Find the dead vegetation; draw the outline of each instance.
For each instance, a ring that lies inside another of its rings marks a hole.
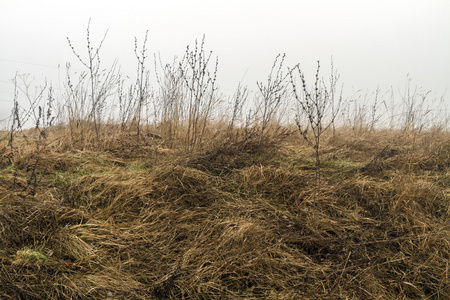
[[[430,92],[410,89],[409,82],[400,102],[377,89],[374,95],[353,95],[351,99],[342,99],[333,66],[329,85],[319,77],[319,68],[311,87],[299,66],[284,69],[284,55],[277,56],[267,80],[258,82],[255,94],[241,84],[229,100],[219,92],[216,80],[219,61],[206,48],[204,39],[187,48],[184,56],[168,65],[154,58],[158,87],[150,86],[145,35],[141,50],[135,38],[135,53],[138,63],[138,79],[129,81],[120,75],[115,63],[108,69],[101,64],[99,49],[92,48],[89,25],[87,31],[87,57],[81,57],[70,39],[68,44],[87,71],[73,74],[68,63],[63,94],[56,99],[51,83],[32,93],[28,76],[16,75],[12,112],[7,131],[0,132],[0,299],[447,299],[450,294],[449,266],[450,260],[450,134],[445,107],[431,108],[427,98]]]
[[[18,135],[13,160],[6,140],[1,141],[0,200],[0,298],[7,299],[328,299],[446,299],[450,293],[449,267],[450,259],[450,189],[450,149],[448,132],[426,132],[412,136],[391,131],[352,135],[343,129],[325,138],[322,150],[322,175],[321,196],[314,207],[315,155],[307,145],[285,142],[276,147],[257,147],[250,141],[224,144],[188,154],[182,151],[157,152],[159,139],[141,146],[139,151],[120,152],[128,140],[126,135],[98,151],[64,144],[60,139],[63,128],[48,131],[47,144],[40,153],[36,164],[36,145]],[[36,187],[28,183],[33,164]]]

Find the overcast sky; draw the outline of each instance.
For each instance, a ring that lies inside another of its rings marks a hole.
[[[134,37],[141,41],[149,30],[148,53],[160,53],[165,62],[170,62],[175,55],[183,56],[186,46],[206,35],[206,48],[219,58],[219,84],[222,90],[231,93],[241,80],[254,90],[256,81],[266,80],[274,59],[278,53],[286,53],[288,67],[299,62],[307,76],[313,79],[317,59],[321,62],[326,77],[332,55],[335,67],[339,71],[346,92],[360,89],[372,92],[379,86],[383,89],[404,87],[408,72],[413,84],[433,91],[438,98],[445,94],[448,104],[450,80],[450,0],[265,0],[204,0],[113,1],[99,0],[18,0],[12,1],[0,0],[0,119],[9,115],[14,86],[8,82],[17,73],[30,73],[35,79],[34,84],[41,85],[46,78],[56,86],[63,83],[65,62],[72,62],[72,66],[80,69],[65,37],[69,37],[82,56],[86,47],[86,27],[91,17],[91,37],[94,43],[99,42],[108,28],[108,34],[102,50],[103,66],[107,68],[115,58],[125,75],[135,76],[136,62],[134,54]],[[153,62],[149,61],[148,67],[153,69]]]

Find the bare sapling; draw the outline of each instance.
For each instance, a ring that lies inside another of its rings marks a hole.
[[[149,72],[146,72],[145,63],[145,59],[147,58],[146,53],[147,49],[146,46],[148,34],[147,30],[145,36],[142,48],[138,53],[138,45],[137,38],[135,38],[135,46],[134,51],[138,62],[137,73],[137,77],[136,88],[138,95],[137,109],[135,119],[136,117],[137,137],[137,144],[139,147],[140,139],[141,121],[143,108],[146,100],[148,96],[149,84]]]
[[[90,112],[89,107],[89,101],[88,88],[85,88],[86,80],[88,75],[86,72],[82,72],[76,81],[72,80],[71,67],[70,63],[66,63],[66,81],[64,85],[65,90],[63,96],[64,100],[63,107],[66,114],[66,119],[68,122],[68,126],[70,130],[70,135],[71,145],[76,139],[76,131],[79,131],[82,140],[84,140],[84,126],[82,126],[83,122],[89,119]]]
[[[210,72],[209,66],[212,56],[212,50],[208,54],[204,49],[205,36],[204,35],[200,45],[196,40],[194,49],[191,51],[188,45],[185,55],[179,67],[187,90],[187,116],[188,114],[186,141],[186,148],[188,152],[192,152],[202,144],[205,132],[206,125],[218,100],[216,93],[218,88],[216,85],[218,62],[218,57],[213,68]]]
[[[285,58],[285,54],[281,55],[279,54],[276,58],[273,64],[266,83],[261,82],[257,82],[257,86],[259,91],[260,97],[258,102],[257,113],[260,118],[260,122],[261,126],[259,136],[263,138],[269,126],[277,115],[280,106],[287,93],[287,87],[289,83],[286,80],[289,74],[284,74],[282,70]]]
[[[18,99],[17,74],[16,74],[13,80],[14,80],[14,88],[13,107],[11,113],[11,124],[9,136],[8,145],[10,147],[11,155],[11,160],[15,159],[14,158],[14,134],[17,129],[21,129],[22,127],[21,116],[20,116]]]
[[[136,85],[132,84],[129,86],[127,90],[124,90],[124,80],[120,78],[118,86],[117,93],[119,108],[119,117],[120,127],[123,132],[128,124],[130,124],[132,119],[134,115],[135,109],[136,89]]]
[[[71,49],[80,62],[87,68],[89,75],[90,108],[87,121],[92,121],[94,125],[96,137],[99,142],[100,138],[100,128],[103,111],[106,105],[106,99],[114,93],[113,91],[119,82],[119,78],[116,73],[116,63],[115,61],[109,71],[101,69],[100,56],[99,54],[102,46],[106,38],[108,31],[106,31],[102,39],[97,47],[92,46],[90,34],[90,19],[87,28],[87,59],[83,59],[80,54],[76,51],[69,38],[67,36],[67,40]],[[85,78],[80,78],[80,80]]]
[[[337,82],[340,78],[340,76],[336,71],[335,73],[334,67],[333,58],[331,58],[331,63],[330,84],[331,85],[330,92],[330,98],[334,100],[332,101],[333,103],[334,102],[336,89],[335,86]],[[331,115],[334,116],[331,120],[331,122],[333,130],[333,134],[334,136],[336,132],[335,119],[340,109],[340,105],[336,106],[332,103],[331,105]],[[318,63],[318,69],[320,66],[319,61]],[[342,89],[341,92],[342,94]]]
[[[256,129],[248,122],[244,122],[243,117],[243,108],[246,103],[248,99],[249,93],[247,86],[243,86],[239,83],[235,93],[233,95],[227,109],[231,110],[231,115],[225,117],[229,117],[227,127],[225,131],[224,130],[225,135],[223,141],[222,139],[221,148],[226,149],[233,148],[237,149],[245,145],[245,143],[255,136]]]
[[[47,89],[47,83],[42,87],[35,87],[33,92],[32,85],[32,80],[28,80],[28,75],[16,75],[14,79],[15,88],[12,114],[11,129],[9,143],[11,151],[11,163],[14,164],[15,158],[15,149],[13,144],[14,138],[14,133],[18,130],[22,130],[24,126],[29,126],[32,121],[38,135],[32,135],[30,139],[25,134],[23,135],[25,142],[35,144],[35,149],[33,154],[29,156],[25,171],[30,174],[27,182],[27,186],[30,190],[31,195],[35,196],[39,182],[37,166],[40,160],[42,151],[46,148],[46,141],[47,137],[46,128],[51,125],[54,118],[52,116],[52,108],[54,99],[51,86],[48,90],[47,108],[44,99],[44,93]],[[19,91],[21,96],[28,101],[23,107],[19,106]],[[21,80],[19,83],[17,77]],[[14,186],[16,182],[14,179]]]
[[[156,79],[159,86],[158,95],[155,99],[160,107],[159,112],[159,118],[161,130],[165,138],[165,140],[172,141],[178,136],[178,132],[184,117],[183,101],[184,89],[184,80],[182,75],[183,73],[179,67],[179,63],[175,57],[174,61],[170,64],[163,64],[160,57],[155,56],[154,57]],[[157,71],[159,67],[161,71]]]
[[[33,92],[32,88],[33,79],[30,80],[28,74],[18,75],[21,82],[17,82],[15,78],[15,87],[27,101],[27,107],[23,109],[23,112],[21,116],[21,124],[26,126],[30,121],[35,125],[36,129],[40,130],[40,116],[39,112],[40,110],[42,114],[42,107],[39,109],[43,99],[44,93],[47,89],[47,84],[46,80],[43,87],[35,87]]]
[[[245,86],[244,88],[239,82],[239,84],[235,93],[233,96],[232,111],[231,120],[229,121],[228,128],[228,136],[232,133],[237,121],[241,118],[240,114],[242,114],[243,107],[244,105],[247,101],[249,94],[248,88]]]
[[[43,109],[43,113],[42,118],[44,126],[47,128],[52,126],[57,117],[54,113],[54,107],[56,100],[53,94],[53,88],[51,85],[48,90],[47,105],[46,110],[44,107]]]
[[[53,116],[53,108],[55,100],[53,93],[53,88],[51,84],[48,89],[47,96],[47,102],[40,101],[38,108],[38,114],[35,118],[35,127],[39,132],[39,140],[43,139],[47,139],[47,128],[52,126],[54,119],[55,121],[55,116]]]
[[[303,139],[314,149],[315,159],[315,177],[314,200],[314,206],[316,208],[321,186],[320,167],[321,169],[320,152],[321,138],[323,134],[334,122],[336,117],[339,112],[342,101],[342,89],[339,97],[336,102],[335,95],[336,86],[338,76],[332,76],[328,88],[324,81],[319,78],[320,64],[318,60],[314,86],[312,91],[308,89],[304,74],[301,70],[299,64],[289,70],[290,80],[294,96],[298,106],[299,115],[297,115],[296,122],[299,132]],[[297,87],[295,73],[299,74],[301,87]],[[302,122],[301,115],[305,116],[306,122]]]
[[[13,102],[13,109],[12,107],[9,123],[9,125],[8,125],[10,129],[9,134],[8,146],[12,146],[12,145],[14,141],[14,134],[18,129],[22,129],[22,115],[18,99],[19,94],[18,87],[17,79],[19,75],[18,75],[16,71],[16,75],[11,80],[14,85]]]

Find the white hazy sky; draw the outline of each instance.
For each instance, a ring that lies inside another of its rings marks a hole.
[[[450,81],[450,0],[265,0],[192,0],[140,0],[117,1],[113,0],[41,0],[0,0],[0,120],[10,114],[14,86],[9,82],[16,73],[30,73],[35,79],[34,84],[41,85],[46,78],[56,86],[63,83],[65,62],[71,62],[74,68],[81,68],[68,45],[66,37],[70,38],[73,44],[83,56],[86,46],[86,26],[91,17],[91,40],[99,42],[108,28],[108,34],[102,50],[103,65],[106,69],[116,57],[124,74],[134,77],[136,66],[134,51],[134,37],[141,41],[149,29],[148,50],[150,54],[160,52],[164,62],[171,62],[175,55],[182,56],[187,45],[193,45],[194,41],[206,34],[206,48],[219,58],[219,85],[224,92],[232,92],[241,80],[254,90],[256,81],[265,81],[274,59],[278,53],[287,53],[286,65],[291,66],[299,62],[308,77],[313,78],[317,59],[321,61],[324,76],[328,76],[331,56],[345,86],[344,90],[348,93],[361,89],[372,92],[379,86],[386,91],[391,87],[404,89],[408,72],[413,84],[435,92],[437,99],[444,95],[448,104]],[[149,58],[148,67],[153,70],[153,61]]]

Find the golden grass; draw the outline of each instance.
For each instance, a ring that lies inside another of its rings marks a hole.
[[[450,294],[450,134],[444,131],[418,133],[386,131],[356,134],[345,128],[327,137],[322,152],[322,182],[319,200],[313,205],[314,181],[314,158],[310,149],[294,136],[287,142],[265,147],[252,144],[212,142],[208,149],[186,155],[181,147],[168,150],[162,141],[145,140],[139,147],[133,144],[132,133],[117,132],[116,127],[106,128],[105,140],[96,141],[86,131],[82,140],[79,132],[68,139],[69,127],[51,129],[46,141],[27,132],[17,136],[12,153],[5,138],[0,143],[0,299],[351,299],[447,299]],[[30,179],[33,174],[37,178],[35,186]]]

